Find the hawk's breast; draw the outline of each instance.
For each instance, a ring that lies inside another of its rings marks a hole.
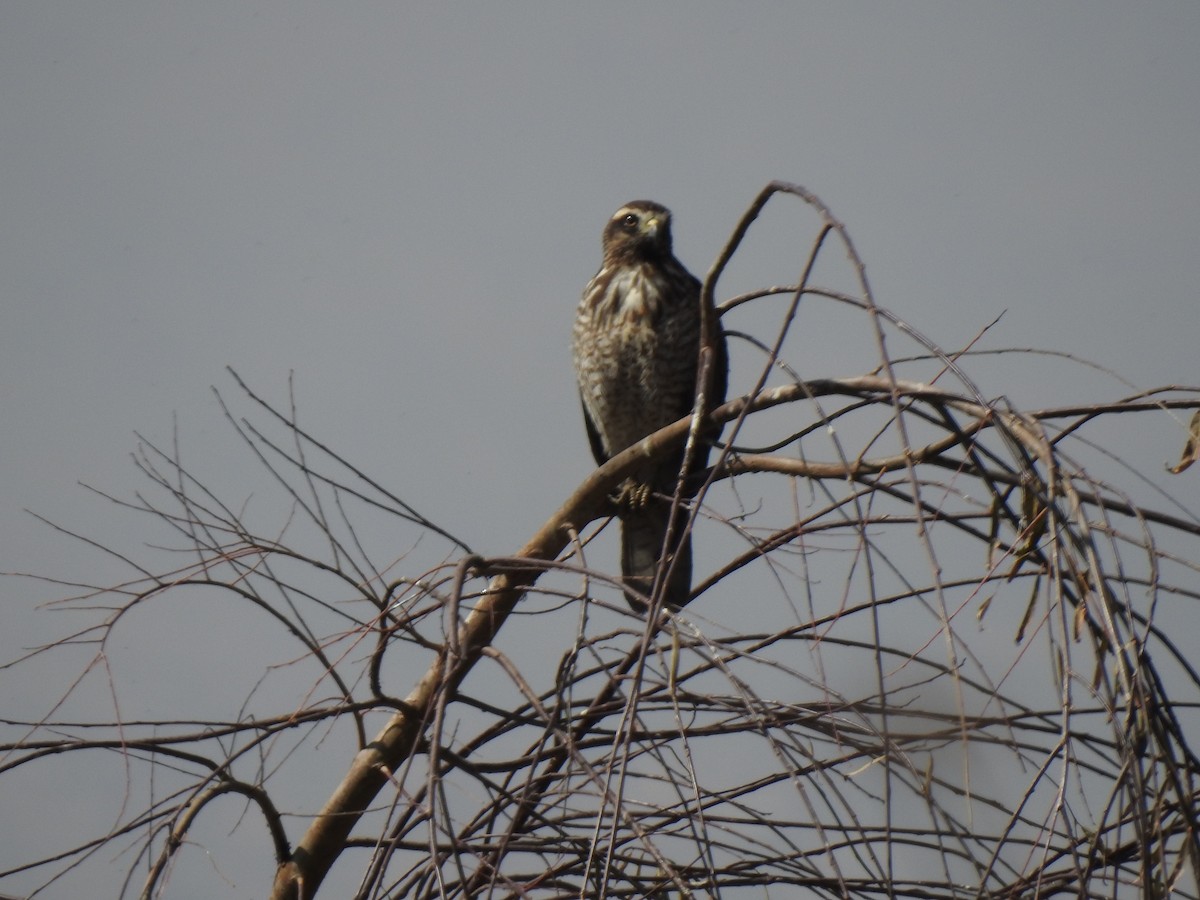
[[[694,393],[699,335],[698,291],[688,290],[680,298],[666,295],[675,284],[640,265],[601,270],[587,287],[578,311],[573,338],[574,361],[583,403],[609,457],[690,412]]]

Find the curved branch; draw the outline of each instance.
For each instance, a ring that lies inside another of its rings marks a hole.
[[[185,808],[182,814],[171,830],[166,846],[155,861],[146,878],[141,896],[143,900],[150,900],[156,885],[168,863],[185,839],[188,832],[200,813],[210,802],[228,793],[240,794],[255,803],[262,812],[275,849],[276,860],[282,865],[290,856],[290,850],[279,813],[265,790],[255,785],[232,780],[224,780],[195,795]]]

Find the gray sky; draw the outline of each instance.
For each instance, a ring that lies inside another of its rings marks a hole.
[[[512,553],[591,468],[569,363],[568,334],[578,293],[599,262],[599,230],[621,202],[647,196],[673,208],[677,255],[702,275],[745,206],[769,179],[795,180],[821,195],[854,236],[878,300],[949,349],[962,346],[1005,309],[987,345],[1055,347],[1101,362],[1143,386],[1195,382],[1197,238],[1200,234],[1200,3],[630,4],[175,4],[27,2],[0,9],[0,296],[1,568],[70,576],[93,570],[97,561],[31,520],[26,507],[120,547],[124,527],[77,480],[126,496],[140,484],[128,458],[137,431],[168,445],[176,415],[186,459],[234,493],[251,493],[262,474],[242,465],[208,387],[232,388],[225,365],[280,402],[293,370],[304,423],[482,553]],[[1039,405],[1130,393],[1104,377],[1054,384],[1004,363],[988,367],[983,390]],[[3,656],[65,627],[29,609],[54,591],[11,579],[3,588]],[[805,377],[853,374],[835,335],[812,334],[800,368]],[[1178,454],[1180,433],[1146,436],[1150,469]],[[783,237],[806,249],[811,226]],[[761,283],[796,275],[785,266],[756,279]]]

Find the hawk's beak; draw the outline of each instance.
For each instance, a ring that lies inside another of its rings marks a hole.
[[[662,224],[662,220],[658,217],[650,217],[643,222],[642,227],[642,232],[652,238],[656,238],[661,230]]]

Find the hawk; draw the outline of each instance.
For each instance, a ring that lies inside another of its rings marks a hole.
[[[700,282],[673,256],[670,211],[657,203],[641,200],[628,203],[615,212],[602,233],[603,264],[584,290],[573,329],[573,360],[593,455],[600,464],[645,437],[690,413],[694,407],[701,336]],[[673,563],[665,590],[665,604],[678,609],[689,600],[691,588],[691,540],[684,532],[688,512],[680,507],[671,524],[671,503],[685,454],[682,448],[665,460],[645,463],[617,492],[621,523],[621,564],[628,602],[636,610],[644,610],[660,563]],[[711,393],[713,407],[723,402],[728,374],[724,337],[714,319],[716,355]],[[692,459],[693,472],[705,468],[708,454],[706,447]],[[672,525],[673,545],[663,557],[668,529]]]

